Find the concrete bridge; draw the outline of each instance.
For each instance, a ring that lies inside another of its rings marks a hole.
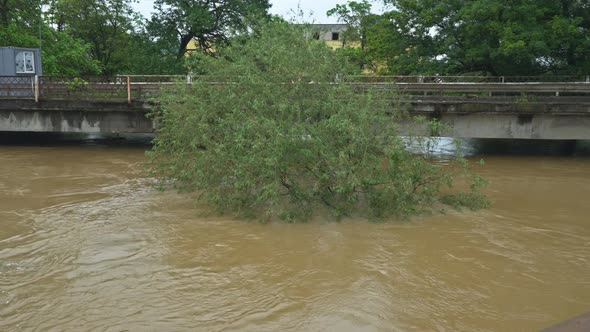
[[[590,140],[590,80],[586,78],[579,79],[561,78],[544,82],[539,78],[479,77],[397,76],[393,77],[360,77],[353,83],[361,88],[396,89],[402,93],[412,115],[421,115],[429,119],[436,118],[454,128],[451,132],[434,133],[443,136],[478,138],[539,139],[557,139]],[[151,133],[156,131],[156,125],[146,116],[155,105],[149,102],[149,98],[158,92],[163,85],[173,83],[181,78],[168,76],[119,76],[109,77],[70,78],[66,77],[0,77],[0,131],[102,133]],[[183,78],[189,84],[193,78]]]

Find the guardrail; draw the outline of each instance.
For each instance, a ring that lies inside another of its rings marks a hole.
[[[590,96],[590,83],[579,83],[575,82],[571,83],[526,83],[523,82],[519,83],[362,83],[358,85],[366,88],[375,88],[388,89],[394,86],[401,92],[413,95],[447,95],[451,96],[459,94],[468,95],[473,97],[482,96],[490,97],[494,96],[525,95],[533,95],[546,96],[550,95],[561,96]]]
[[[590,77],[563,76],[545,77],[529,77],[517,76],[513,77],[463,76],[350,76],[339,79],[340,84],[351,84],[357,86],[360,91],[371,89],[395,89],[405,94],[416,96],[438,96],[480,98],[515,96],[578,96],[590,97]],[[0,76],[0,98],[44,100],[83,100],[106,101],[126,101],[130,103],[135,100],[146,100],[155,95],[165,86],[180,83],[190,84],[197,81],[203,81],[216,84],[228,83],[237,80],[229,78],[205,76],[157,75],[129,75],[125,76]],[[276,84],[275,80],[269,78],[268,84]],[[309,85],[323,84],[309,81]],[[281,82],[281,84],[290,84],[290,82]]]
[[[406,76],[378,76],[362,75],[360,76],[350,76],[349,80],[357,82],[368,83],[534,83],[538,83],[579,82],[590,83],[590,75],[586,76],[440,76],[436,75],[426,76],[422,75]]]
[[[0,98],[33,98],[35,95],[34,77],[26,76],[0,76]]]
[[[41,76],[37,79],[39,83],[37,89],[40,99],[65,99],[88,100],[129,100],[128,89],[129,82],[127,77],[105,77],[87,76],[77,77],[55,76]]]

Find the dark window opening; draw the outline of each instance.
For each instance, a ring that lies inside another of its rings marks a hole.
[[[332,35],[332,40],[336,41],[339,40],[339,33],[335,32],[333,32]]]
[[[320,38],[320,34],[318,32],[314,32],[312,37],[314,38],[312,39],[319,40]]]

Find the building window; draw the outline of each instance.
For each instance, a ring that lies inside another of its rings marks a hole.
[[[16,53],[16,73],[33,73],[35,72],[34,59],[34,53],[29,51],[20,51]]]
[[[312,38],[316,40],[319,40],[320,39],[320,35],[319,32],[314,32]]]
[[[332,35],[332,40],[337,41],[339,40],[339,33],[335,32],[333,32]]]

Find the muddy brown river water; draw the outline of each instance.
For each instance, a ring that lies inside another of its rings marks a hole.
[[[536,331],[590,310],[590,157],[489,155],[481,173],[491,181],[488,191],[494,207],[478,212],[461,212],[376,224],[353,219],[338,223],[317,220],[308,224],[260,224],[198,214],[187,195],[154,190],[142,175],[145,146],[36,146],[0,146],[0,331],[518,331]]]

